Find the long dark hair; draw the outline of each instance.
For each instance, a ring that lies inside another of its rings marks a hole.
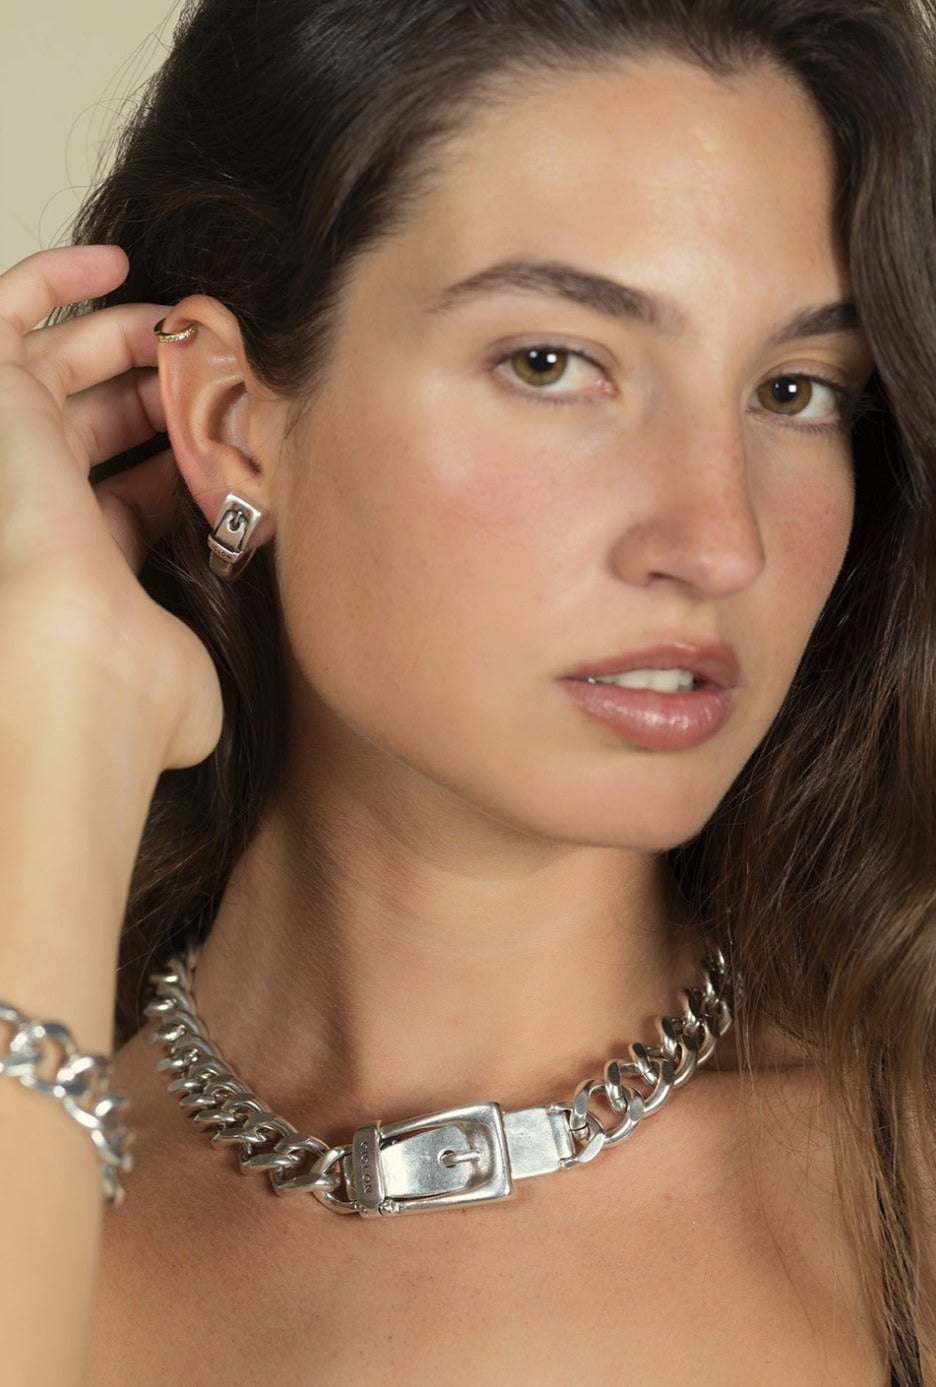
[[[121,141],[113,171],[78,218],[76,240],[118,242],[130,255],[131,275],[115,299],[171,302],[196,291],[216,297],[237,315],[252,367],[261,379],[287,394],[311,389],[327,353],[334,309],[355,256],[395,225],[430,169],[433,150],[499,82],[525,71],[603,67],[623,56],[664,50],[726,75],[765,60],[790,73],[810,93],[826,124],[837,163],[839,232],[876,366],[872,406],[854,427],[858,517],[845,567],[774,727],[705,830],[671,859],[696,926],[720,936],[743,987],[742,1030],[748,1055],[762,1020],[783,1026],[829,1078],[841,1124],[842,1177],[856,1211],[870,1190],[884,1218],[861,1222],[872,1303],[897,1346],[914,1331],[928,1352],[935,1346],[931,1270],[924,1247],[923,1166],[933,1173],[936,991],[936,286],[934,271],[934,110],[929,11],[917,0],[515,0],[203,0],[185,10],[173,50]],[[146,975],[154,959],[187,937],[204,938],[233,864],[248,842],[279,771],[286,720],[280,694],[274,568],[264,552],[235,586],[223,587],[206,570],[203,517],[181,488],[178,523],[144,571],[147,587],[195,628],[216,658],[225,694],[226,724],[217,752],[198,768],[163,775],[140,852],[121,946],[116,1042],[139,1028]]]

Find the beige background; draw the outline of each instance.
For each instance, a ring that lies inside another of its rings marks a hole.
[[[115,129],[122,109],[164,56],[179,5],[168,0],[6,0],[0,28],[0,267],[36,250],[60,243]]]

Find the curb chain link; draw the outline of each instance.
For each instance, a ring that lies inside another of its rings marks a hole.
[[[0,1002],[0,1022],[13,1026],[5,1051],[0,1046],[0,1075],[15,1078],[25,1088],[57,1099],[70,1117],[87,1131],[101,1159],[103,1192],[109,1204],[120,1204],[126,1194],[117,1177],[133,1169],[133,1155],[126,1149],[133,1140],[133,1130],[118,1119],[119,1112],[129,1101],[125,1095],[110,1091],[111,1063],[104,1056],[79,1052],[69,1030],[59,1022],[31,1020],[10,1005]],[[53,1076],[50,1080],[40,1076],[51,1068]]]
[[[683,989],[686,1005],[682,1016],[657,1018],[661,1040],[658,1045],[631,1044],[629,1060],[610,1060],[605,1067],[603,1080],[586,1080],[578,1087],[571,1105],[553,1105],[552,1110],[566,1112],[573,1138],[581,1145],[579,1151],[565,1163],[569,1167],[589,1162],[607,1146],[613,1146],[628,1138],[645,1118],[658,1111],[713,1053],[717,1044],[732,1024],[732,1001],[725,960],[721,950],[715,949],[702,960],[703,986]],[[610,1130],[591,1108],[591,1100],[597,1095],[623,1120]],[[635,1086],[628,1088],[624,1081],[629,1079]]]

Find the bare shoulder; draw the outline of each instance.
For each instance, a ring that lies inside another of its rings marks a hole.
[[[659,1183],[646,1215],[646,1238],[662,1261],[656,1274],[662,1279],[667,1263],[684,1267],[693,1336],[706,1352],[715,1347],[737,1366],[738,1382],[871,1385],[883,1381],[883,1355],[872,1334],[863,1296],[861,1270],[849,1235],[837,1181],[831,1120],[823,1085],[811,1070],[799,1065],[748,1073],[709,1072],[682,1091],[654,1128],[637,1133],[647,1145],[639,1155],[636,1140],[629,1156],[655,1170]]]

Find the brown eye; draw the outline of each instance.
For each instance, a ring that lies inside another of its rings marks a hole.
[[[525,384],[536,387],[541,387],[556,384],[563,378],[567,371],[571,354],[567,351],[548,347],[527,348],[513,353],[509,358],[509,363],[513,371]]]
[[[812,403],[814,395],[814,383],[809,377],[797,375],[779,377],[767,381],[757,389],[757,398],[763,408],[771,412],[787,415],[798,415],[804,412]]]

